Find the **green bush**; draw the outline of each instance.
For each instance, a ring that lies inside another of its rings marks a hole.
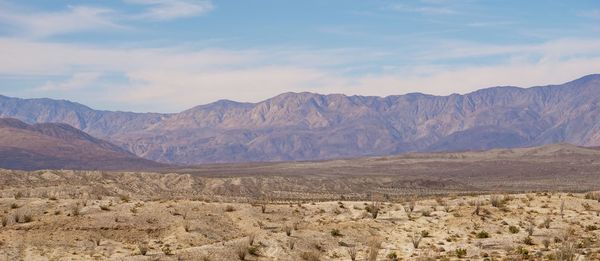
[[[467,250],[462,248],[459,248],[455,250],[455,253],[458,258],[462,258],[466,256],[467,254]]]
[[[477,238],[483,239],[484,238],[488,238],[490,237],[488,233],[489,232],[484,231],[480,231],[482,232],[477,233]]]

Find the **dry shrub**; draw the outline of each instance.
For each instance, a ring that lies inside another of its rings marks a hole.
[[[96,246],[100,246],[101,242],[101,236],[97,234],[93,234],[90,238],[90,239],[94,244]]]
[[[532,222],[534,221],[530,222],[529,222],[525,229],[527,231],[528,235],[528,236],[532,236],[534,232],[535,228],[535,224]]]
[[[255,232],[252,232],[248,234],[248,245],[251,246],[253,245],[255,240],[256,234]]]
[[[81,213],[81,208],[79,204],[74,204],[71,208],[71,215],[74,216],[79,216]]]
[[[376,237],[370,237],[368,241],[368,253],[367,260],[372,261],[376,261],[381,247],[382,241],[380,238]]]
[[[556,250],[555,255],[557,260],[564,261],[573,261],[575,257],[576,251],[576,244],[573,242],[568,241],[564,241],[560,247]]]
[[[550,227],[550,223],[551,225],[552,220],[548,215],[544,220],[544,222],[542,224],[543,227],[547,229],[551,228]]]
[[[311,261],[320,261],[321,259],[321,253],[313,250],[314,251],[306,251],[302,252],[300,256],[302,260]]]
[[[261,204],[260,207],[261,207],[261,211],[262,213],[266,213],[267,207],[267,205],[265,204]]]
[[[33,221],[33,217],[31,213],[29,212],[17,212],[14,218],[16,223],[28,223]]]
[[[239,259],[240,260],[244,260],[248,253],[248,249],[249,247],[246,242],[241,242],[234,246],[234,250],[236,255]]]
[[[288,241],[288,247],[291,251],[292,250],[294,249],[297,242],[298,241],[294,238],[290,238]]]
[[[118,195],[120,200],[123,202],[127,203],[130,202],[131,198],[129,195],[125,194],[120,194]]]
[[[354,261],[356,260],[357,252],[356,248],[352,246],[353,247],[349,247],[347,248],[348,256],[349,254],[351,260]]]
[[[410,236],[411,242],[414,248],[417,249],[418,249],[420,243],[422,239],[422,234],[420,233],[414,233],[414,234]]]
[[[381,207],[381,203],[379,202],[374,202],[371,204],[366,206],[365,209],[368,213],[370,213],[374,220],[375,219],[376,219],[380,211]]]
[[[137,245],[139,252],[142,255],[146,255],[146,252],[147,254],[149,248],[147,243],[145,242],[139,242]]]
[[[287,225],[284,225],[283,229],[285,233],[287,236],[291,236],[293,228],[290,226],[286,224]]]
[[[491,204],[493,207],[500,208],[504,207],[504,206],[506,202],[504,198],[502,196],[498,195],[491,195],[490,200]]]

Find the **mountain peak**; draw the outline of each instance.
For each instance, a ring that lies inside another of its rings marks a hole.
[[[243,103],[227,100],[221,100],[174,114],[152,114],[97,111],[62,105],[61,103],[5,100],[0,101],[0,116],[15,117],[30,122],[59,122],[69,124],[96,137],[108,140],[142,157],[168,163],[192,164],[222,162],[297,160],[313,160],[421,151],[482,150],[497,148],[525,147],[565,142],[581,146],[600,146],[600,109],[597,105],[599,100],[600,75],[593,74],[565,84],[528,88],[505,86],[489,88],[462,95],[437,96],[418,93],[382,97],[335,94],[324,95],[307,92],[287,92],[257,103]]]

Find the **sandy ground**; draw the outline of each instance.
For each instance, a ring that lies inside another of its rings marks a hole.
[[[15,196],[0,199],[0,215],[2,219],[0,230],[0,260],[302,260],[352,260],[351,254],[356,253],[356,260],[564,260],[565,255],[577,260],[600,260],[600,211],[599,194],[532,193],[508,195],[454,196],[414,200],[407,197],[403,201],[386,202],[375,195],[376,202],[339,201],[317,202],[256,202],[252,203],[210,202],[195,200],[161,200],[143,201],[132,197],[60,198],[49,195],[35,198]]]

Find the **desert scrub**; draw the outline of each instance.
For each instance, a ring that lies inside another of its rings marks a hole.
[[[586,227],[586,231],[593,231],[598,230],[598,227],[595,225],[587,225]]]
[[[534,245],[533,240],[530,236],[527,236],[527,237],[523,239],[523,243],[527,245]]]
[[[373,237],[369,239],[368,244],[368,251],[367,260],[370,261],[376,261],[381,247],[382,242],[381,239],[374,237]]]
[[[149,248],[147,243],[143,242],[139,242],[137,245],[139,253],[144,256],[147,254]]]
[[[528,223],[525,229],[525,230],[528,234],[528,236],[532,236],[534,232],[535,228],[535,224],[533,222],[529,222],[531,223]]]
[[[542,224],[543,227],[547,229],[549,229],[552,221],[552,220],[549,216],[545,218]]]
[[[394,261],[396,261],[400,260],[397,254],[395,253],[397,252],[391,252],[386,256],[387,260]]]
[[[125,194],[120,194],[118,195],[120,200],[125,203],[126,203],[130,202],[131,198],[129,195]]]
[[[283,228],[284,231],[287,236],[291,236],[293,229],[294,228],[286,224]]]
[[[18,212],[15,216],[15,222],[18,223],[28,223],[33,221],[33,217],[31,213],[27,212]]]
[[[320,261],[321,259],[321,257],[320,252],[314,251],[305,251],[301,253],[300,256],[302,260],[311,261]]]
[[[297,239],[293,238],[291,238],[286,242],[288,243],[288,247],[290,250],[294,250],[296,243],[297,243]]]
[[[543,246],[544,244],[544,249],[547,250],[548,250],[551,243],[552,242],[548,239],[544,239],[542,242]]]
[[[258,246],[248,246],[248,252],[250,255],[257,256],[259,255],[259,250]]]
[[[381,207],[381,203],[379,202],[374,202],[371,204],[366,206],[365,209],[368,213],[370,213],[374,220],[375,219],[376,219],[379,213]]]
[[[239,259],[240,260],[245,260],[245,258],[248,253],[249,247],[245,242],[241,242],[236,245],[234,250],[235,252],[235,253]]]
[[[516,234],[520,232],[520,229],[516,226],[513,225],[509,226],[509,232],[512,234]]]
[[[454,254],[457,256],[455,257],[461,258],[465,257],[467,254],[467,250],[462,248],[457,248],[459,249],[455,249]]]
[[[80,216],[81,214],[81,208],[79,204],[74,204],[71,208],[71,215],[74,216]]]
[[[490,200],[490,202],[493,207],[500,208],[504,207],[504,206],[506,202],[502,196],[498,195],[491,195]]]
[[[161,250],[165,255],[169,256],[173,254],[171,248],[169,247],[171,246],[167,244],[165,245],[161,248]]]
[[[232,205],[228,205],[227,207],[226,205],[225,212],[232,212],[236,210]]]
[[[357,252],[356,248],[352,246],[353,247],[348,247],[347,250],[349,256],[352,261],[355,261],[356,260]]]
[[[414,233],[414,234],[410,236],[410,239],[412,244],[415,249],[419,249],[418,248],[422,239],[422,234],[420,233]]]
[[[250,246],[254,245],[255,240],[256,236],[256,233],[254,232],[252,232],[248,234],[248,245]]]
[[[488,238],[490,237],[488,232],[484,231],[479,231],[481,232],[478,232],[476,236],[478,237],[476,238],[483,239]]]
[[[330,232],[331,235],[335,237],[341,237],[343,236],[339,229],[332,229]]]

